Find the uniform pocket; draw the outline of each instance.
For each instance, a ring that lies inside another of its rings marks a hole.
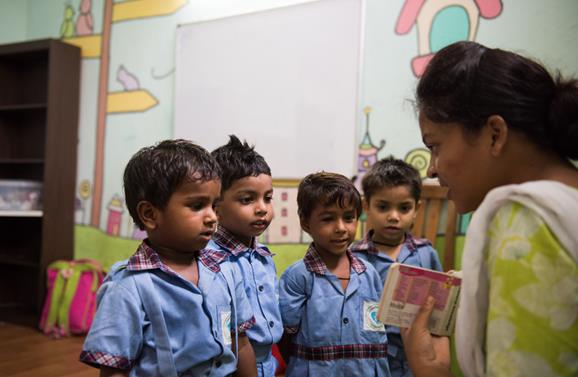
[[[232,345],[231,331],[232,315],[230,306],[226,305],[217,305],[217,315],[218,327],[220,332],[221,338],[220,340],[222,341],[224,345]]]

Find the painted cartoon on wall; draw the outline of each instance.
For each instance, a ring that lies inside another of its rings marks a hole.
[[[418,54],[411,60],[411,67],[415,76],[420,77],[428,63],[436,52],[450,44],[462,40],[474,41],[477,33],[480,17],[486,19],[494,19],[502,13],[502,0],[406,0],[398,17],[395,29],[396,34],[401,35],[407,34],[415,26],[417,30]]]
[[[114,23],[132,20],[139,20],[172,13],[177,11],[185,4],[187,0],[173,0],[160,2],[148,0],[137,0],[121,2],[104,1],[102,32],[98,34],[94,33],[92,0],[80,0],[77,18],[74,22],[74,10],[71,4],[65,5],[64,19],[61,24],[61,30],[60,35],[65,42],[81,47],[83,59],[100,59],[97,104],[97,113],[95,147],[95,163],[92,186],[92,205],[90,213],[90,223],[93,227],[100,228],[102,219],[101,213],[103,205],[103,197],[104,158],[106,151],[106,122],[108,115],[113,114],[147,111],[159,103],[157,99],[148,91],[140,86],[137,74],[131,71],[121,64],[115,69],[116,80],[123,90],[114,91],[109,89],[110,59],[110,48],[113,41],[112,35]],[[107,205],[109,212],[106,223],[106,229],[108,234],[118,235],[120,231],[110,232],[111,226],[111,206]],[[118,198],[109,198],[109,203],[116,203]]]
[[[95,147],[87,153],[93,156],[84,168],[83,186],[90,188],[81,195],[80,186],[77,195],[76,228],[76,257],[97,257],[106,265],[123,257],[119,250],[134,251],[133,244],[146,235],[133,224],[127,211],[123,209],[123,199],[119,194],[119,188],[112,184],[118,174],[106,161],[115,156],[111,140],[121,119],[125,127],[135,127],[130,120],[146,114],[147,119],[154,119],[160,109],[172,100],[161,94],[150,80],[164,80],[175,72],[171,64],[143,67],[121,54],[117,48],[134,32],[133,38],[141,38],[141,31],[151,25],[154,18],[178,13],[183,18],[207,19],[187,11],[209,8],[197,5],[179,13],[189,0],[66,0],[56,29],[64,41],[82,47],[82,57],[89,63],[96,80],[90,88],[95,94],[89,106],[96,109],[93,127],[91,119],[88,144]],[[398,2],[402,7],[396,26],[397,35],[408,34],[415,27],[418,37],[418,52],[411,65],[417,76],[436,51],[455,40],[475,38],[480,17],[488,19],[497,17],[501,13],[502,3],[498,0],[407,0]],[[261,238],[265,243],[274,244],[276,254],[299,256],[304,252],[303,244],[309,242],[309,236],[300,230],[295,199],[298,181],[276,181],[274,206],[275,220]],[[373,114],[374,123],[384,104],[376,102],[374,111],[369,105],[364,108],[360,118],[357,157],[358,162],[354,180],[358,188],[364,173],[385,153],[387,143],[389,153],[394,153],[396,147],[407,140],[385,140],[382,126],[370,123]],[[418,148],[409,151],[399,150],[395,154],[406,154],[405,159],[417,168],[424,178],[430,155],[426,149]],[[358,232],[359,238],[365,231],[363,215]],[[214,13],[208,17],[229,15],[223,7],[220,14]],[[411,56],[399,57],[404,61]],[[132,25],[126,29],[120,25]],[[132,242],[129,247],[124,242]],[[409,38],[407,43],[414,44]],[[165,23],[174,23],[173,19]]]
[[[407,153],[404,159],[404,161],[408,163],[418,170],[423,181],[427,176],[427,170],[430,163],[431,155],[428,149],[422,148],[415,148]]]

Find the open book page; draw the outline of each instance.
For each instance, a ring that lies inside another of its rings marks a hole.
[[[394,263],[390,268],[380,300],[378,315],[379,320],[384,324],[401,327],[408,327],[413,321],[419,309],[425,302],[428,296],[433,296],[435,300],[435,306],[430,318],[429,329],[432,334],[449,336],[453,331],[461,283],[461,272],[451,272],[445,273],[413,266]]]

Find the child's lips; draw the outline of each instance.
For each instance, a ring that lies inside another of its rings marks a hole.
[[[256,221],[252,223],[251,222],[251,226],[255,228],[262,229],[266,228],[268,226],[268,222],[264,220],[258,220],[260,221]]]

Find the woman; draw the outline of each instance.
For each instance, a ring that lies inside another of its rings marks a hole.
[[[460,213],[476,210],[467,232],[463,258],[463,285],[456,327],[456,348],[461,369],[466,376],[577,376],[578,369],[578,171],[568,159],[578,159],[578,89],[576,80],[553,79],[541,65],[517,54],[497,49],[490,49],[474,42],[458,42],[439,51],[429,64],[418,85],[417,101],[422,139],[432,154],[427,176],[439,178],[440,184],[449,187],[448,198],[454,201]],[[402,333],[410,364],[415,376],[451,376],[447,338],[432,337],[425,327],[434,303],[429,299],[412,325]]]

